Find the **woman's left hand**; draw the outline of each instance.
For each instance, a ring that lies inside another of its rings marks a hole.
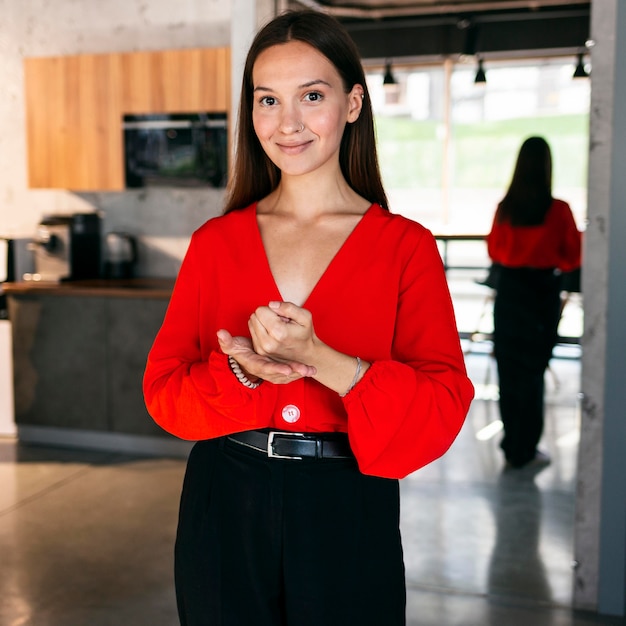
[[[267,356],[279,361],[307,363],[312,354],[318,340],[313,327],[312,315],[309,311],[290,302],[281,302],[273,301],[267,306],[257,308],[250,318],[248,324],[254,349],[257,354]]]

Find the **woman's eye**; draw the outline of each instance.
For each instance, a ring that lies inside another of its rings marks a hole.
[[[270,96],[265,96],[259,99],[259,101],[261,105],[266,106],[271,106],[275,104],[276,103],[276,99],[274,97]]]
[[[315,102],[320,101],[323,97],[323,95],[319,92],[310,92],[306,94],[305,99],[311,102]]]

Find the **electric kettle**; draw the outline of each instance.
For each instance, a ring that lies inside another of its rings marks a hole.
[[[137,243],[135,237],[126,233],[120,232],[108,232],[105,237],[105,254],[104,275],[106,278],[119,279],[133,278],[137,259]]]

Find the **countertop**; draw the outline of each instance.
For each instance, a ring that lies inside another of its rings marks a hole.
[[[174,279],[168,278],[137,278],[133,279],[95,279],[57,282],[47,281],[33,281],[5,282],[0,285],[0,292],[9,295],[38,295],[42,294],[58,296],[69,296],[80,297],[85,296],[135,298],[169,299],[174,285]]]

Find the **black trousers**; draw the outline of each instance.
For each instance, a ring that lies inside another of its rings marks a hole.
[[[175,555],[176,594],[182,626],[401,626],[405,624],[405,587],[403,559],[399,528],[399,481],[363,476],[352,459],[310,460],[271,459],[223,438],[196,443],[190,455],[183,487]]]
[[[500,268],[494,305],[494,354],[497,362],[500,398],[499,405],[504,431],[501,447],[508,462],[519,468],[534,458],[544,427],[544,374],[550,360],[557,337],[557,330],[561,312],[560,292],[561,288],[560,276],[551,270],[518,269]]]

